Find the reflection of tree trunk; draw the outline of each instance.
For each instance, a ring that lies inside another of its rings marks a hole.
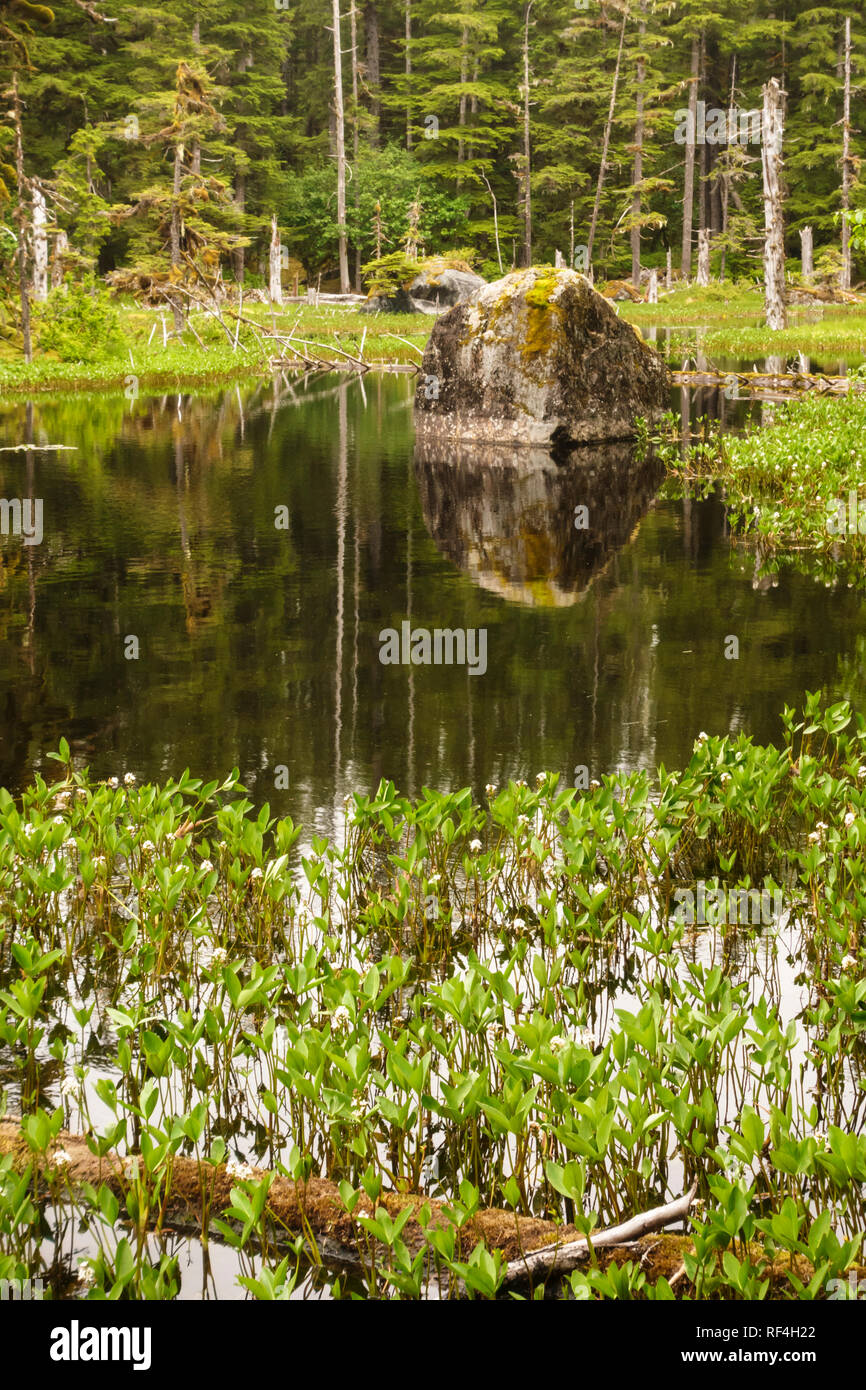
[[[681,450],[683,461],[687,460],[690,441],[691,392],[688,386],[681,386]],[[687,557],[691,558],[692,544],[692,506],[689,483],[687,478],[684,483],[683,506],[683,534],[684,550]]]
[[[334,107],[337,177],[337,207],[339,272],[341,293],[349,293],[350,287],[347,252],[346,223],[346,171],[344,103],[343,99],[340,0],[333,0],[332,8],[333,20],[334,64]]]
[[[358,490],[356,484],[353,529],[353,677],[352,700],[352,756],[354,760],[356,750],[355,745],[357,726],[360,619],[360,512]]]
[[[412,612],[413,559],[412,530],[412,504],[415,493],[415,484],[410,465],[407,475],[408,483],[406,506],[406,566],[407,616],[411,632]],[[407,796],[414,797],[415,731],[415,703],[414,666],[410,663],[408,670],[407,767]]]
[[[338,416],[338,481],[336,505],[337,523],[337,562],[336,647],[334,684],[335,722],[335,750],[334,781],[335,791],[339,789],[341,781],[342,749],[342,666],[343,660],[345,589],[344,580],[347,507],[348,439],[347,406],[347,382],[340,384]]]
[[[34,560],[34,545],[26,546],[28,565],[28,595],[29,599],[28,620],[26,643],[28,655],[28,666],[31,677],[35,674],[35,638],[36,594]],[[35,491],[34,453],[29,448],[26,452],[26,496],[33,499]],[[32,400],[27,399],[25,415],[25,443],[33,444],[34,426],[34,408]]]
[[[177,494],[179,524],[182,553],[185,561],[189,561],[191,554],[185,510],[185,460],[182,422],[178,421],[175,425],[175,446],[174,450],[175,462],[175,478]]]

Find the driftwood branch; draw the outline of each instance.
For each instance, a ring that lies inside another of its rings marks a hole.
[[[638,1215],[619,1225],[600,1232],[589,1239],[583,1238],[557,1246],[539,1248],[507,1264],[504,1281],[505,1286],[541,1275],[566,1273],[582,1263],[593,1250],[635,1242],[650,1233],[686,1218],[697,1191],[697,1183],[686,1194],[672,1202]]]

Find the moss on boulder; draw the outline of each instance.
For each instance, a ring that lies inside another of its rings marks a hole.
[[[542,266],[516,272],[480,289],[468,303],[457,304],[437,321],[426,350],[416,397],[416,425],[420,437],[561,447],[580,443],[631,438],[635,433],[637,418],[657,420],[669,405],[670,376],[662,359],[585,279],[574,271]]]

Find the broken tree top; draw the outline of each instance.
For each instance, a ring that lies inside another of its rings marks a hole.
[[[511,274],[480,289],[468,303],[455,305],[436,322],[425,353],[415,401],[416,428],[420,438],[561,447],[581,443],[633,437],[637,417],[655,421],[667,410],[670,379],[663,360],[632,326],[619,318],[610,303],[595,291],[585,277],[571,270],[534,267]]]

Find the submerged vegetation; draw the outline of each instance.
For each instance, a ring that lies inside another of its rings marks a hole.
[[[234,773],[220,784],[190,778],[139,787],[132,773],[97,784],[61,744],[56,783],[37,779],[18,801],[0,792],[0,1014],[7,1121],[0,1132],[0,1278],[46,1275],[61,1296],[79,1275],[78,1296],[172,1298],[179,1289],[178,1261],[165,1242],[182,1169],[192,1159],[197,1179],[198,1236],[234,1246],[244,1285],[256,1298],[286,1297],[310,1259],[336,1295],[349,1291],[345,1275],[329,1274],[311,1221],[289,1232],[268,1190],[287,1179],[309,1194],[325,1179],[357,1256],[355,1294],[421,1298],[431,1289],[494,1298],[506,1279],[502,1237],[477,1238],[485,1208],[511,1214],[519,1246],[522,1218],[543,1218],[588,1235],[697,1187],[677,1270],[590,1258],[551,1289],[576,1298],[824,1298],[859,1260],[866,1216],[866,989],[863,924],[866,907],[866,719],[810,696],[802,719],[785,710],[783,748],[701,733],[685,770],[606,778],[579,793],[551,775],[487,790],[487,805],[474,805],[469,791],[405,799],[384,781],[374,797],[350,797],[341,841],[303,840],[299,826],[253,809]],[[74,1180],[64,1133],[80,1134],[95,1159],[91,1181]],[[89,1243],[80,1272],[71,1267],[71,1211]],[[730,909],[765,895],[781,914]]]

